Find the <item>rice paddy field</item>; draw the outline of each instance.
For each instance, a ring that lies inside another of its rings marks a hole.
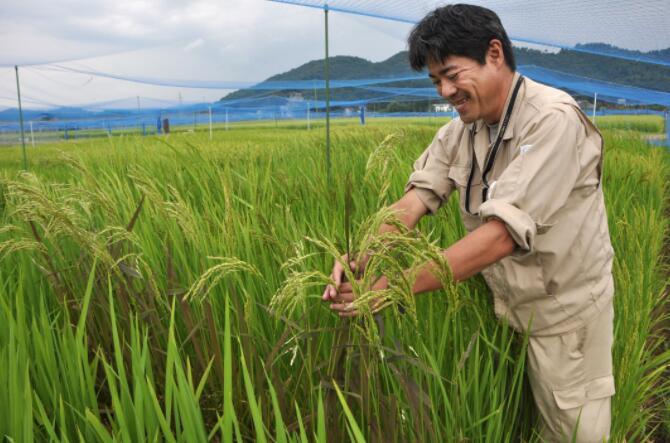
[[[488,290],[480,277],[413,299],[402,286],[391,296],[395,302],[380,314],[342,322],[319,300],[335,257],[347,251],[380,249],[375,270],[388,273],[420,262],[465,235],[454,199],[434,217],[424,217],[416,232],[401,232],[391,239],[399,247],[387,251],[369,235],[392,216],[384,208],[400,196],[412,164],[443,122],[437,119],[376,120],[362,127],[351,119],[333,122],[331,174],[326,173],[323,124],[306,131],[304,122],[234,125],[227,131],[179,133],[161,137],[124,136],[44,144],[28,149],[29,172],[23,172],[20,148],[0,148],[0,436],[15,442],[207,441],[312,442],[364,441],[507,442],[534,441],[537,416],[524,372],[525,337],[495,319]],[[666,148],[650,147],[643,137],[663,131],[658,117],[597,117],[606,140],[604,188],[615,255],[615,342],[613,351],[617,392],[613,399],[612,442],[667,441],[670,437],[670,346],[668,342],[667,258],[669,153]],[[369,277],[357,289],[363,298],[369,294]]]

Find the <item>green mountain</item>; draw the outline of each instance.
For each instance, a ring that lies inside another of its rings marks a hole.
[[[524,48],[515,48],[517,65],[534,65],[580,76],[649,89],[670,92],[670,67],[626,60],[576,51],[563,50],[553,53]],[[337,56],[330,59],[330,79],[391,78],[417,74],[410,69],[407,60],[407,51],[402,51],[385,60],[376,63],[358,57],[348,56]],[[321,59],[311,61],[289,71],[270,77],[265,81],[310,80],[324,78],[324,63]],[[268,91],[244,89],[229,94],[223,99],[235,99],[273,95],[288,96],[298,93],[306,99],[325,100],[325,90],[274,90]],[[331,100],[345,100],[368,99],[381,96],[381,93],[357,88],[340,88],[331,90]],[[431,87],[430,80],[424,80],[404,81],[384,84],[385,87]],[[581,46],[585,49],[623,51],[608,45],[595,43]],[[418,103],[401,105],[402,110],[424,110],[428,101]],[[667,57],[670,52],[670,48],[643,55]],[[625,51],[627,55],[634,56],[643,54],[635,51]]]
[[[416,73],[411,70],[407,61],[407,53],[402,51],[384,61],[375,63],[358,57],[348,56],[336,56],[330,58],[330,77],[333,79],[349,79],[372,78],[395,77],[402,75],[415,75]],[[302,80],[323,79],[324,75],[324,63],[323,59],[311,61],[289,71],[271,77],[266,81]]]
[[[563,72],[605,81],[648,89],[670,92],[670,67],[609,57],[574,51],[564,50],[553,54],[529,49],[515,48],[515,53],[518,65],[535,65]],[[608,45],[598,44],[590,44],[580,46],[586,49],[606,50],[603,46],[619,50]],[[660,51],[655,51],[647,54],[663,56],[667,59],[670,54],[670,48]],[[644,54],[636,51],[622,51],[633,57]]]
[[[407,53],[403,51],[398,53],[386,60],[375,63],[359,57],[349,56],[336,56],[330,58],[330,78],[338,80],[380,78],[392,78],[400,76],[413,76],[417,74],[411,70],[407,62]],[[310,61],[289,71],[269,77],[265,82],[324,79],[324,59]],[[288,96],[299,93],[307,100],[325,100],[325,93],[324,89],[310,90],[257,90],[246,89],[236,91],[224,97],[224,99],[237,99],[272,95],[279,96]],[[331,90],[331,100],[354,100],[379,96],[381,94],[356,88],[340,88]],[[424,81],[409,81],[390,83],[383,86],[414,87],[432,86],[428,79]]]

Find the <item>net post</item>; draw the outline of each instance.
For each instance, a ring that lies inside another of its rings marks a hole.
[[[595,126],[596,122],[596,117],[597,99],[597,93],[598,92],[594,93],[593,110],[592,117],[592,121]]]
[[[26,149],[25,144],[25,138],[23,117],[22,108],[20,89],[19,74],[18,67],[19,66],[15,65],[15,69],[17,90],[18,101],[19,115],[20,129],[22,146],[23,162],[23,166],[24,170],[28,170]]]
[[[324,7],[325,43],[324,75],[325,81],[326,105],[326,156],[327,178],[329,184],[331,181],[331,169],[330,146],[330,89],[329,66],[329,43],[328,20],[328,13],[329,11],[327,3]]]
[[[212,107],[210,106],[208,107],[209,115],[209,131],[210,141],[211,141],[213,137],[212,130]]]
[[[137,119],[138,133],[140,130],[141,127],[142,129],[142,135],[146,135],[144,133],[144,129],[142,128],[141,115],[141,114],[140,95],[136,96],[137,104]]]
[[[670,108],[667,108],[664,114],[664,126],[666,137],[666,144],[669,148],[670,146]]]
[[[31,136],[32,147],[35,148],[35,143],[33,127],[33,122],[31,121],[29,122],[30,126],[30,130]]]

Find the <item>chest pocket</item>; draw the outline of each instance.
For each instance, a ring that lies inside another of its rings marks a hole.
[[[459,195],[459,205],[462,218],[466,230],[471,231],[475,229],[482,223],[478,216],[467,213],[465,209],[465,201],[466,197],[468,180],[470,173],[470,166],[451,166],[448,173],[448,178],[453,184]],[[470,209],[476,214],[481,202],[482,183],[481,176],[475,172],[475,176],[473,177],[470,189]]]

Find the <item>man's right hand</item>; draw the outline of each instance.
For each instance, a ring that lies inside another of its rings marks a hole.
[[[338,301],[337,297],[340,285],[346,281],[346,277],[344,268],[342,262],[349,264],[350,270],[356,274],[362,272],[362,269],[358,269],[358,265],[354,260],[350,261],[348,255],[343,255],[341,261],[336,260],[330,276],[334,283],[326,286],[322,298],[323,301],[328,301],[333,302]]]

